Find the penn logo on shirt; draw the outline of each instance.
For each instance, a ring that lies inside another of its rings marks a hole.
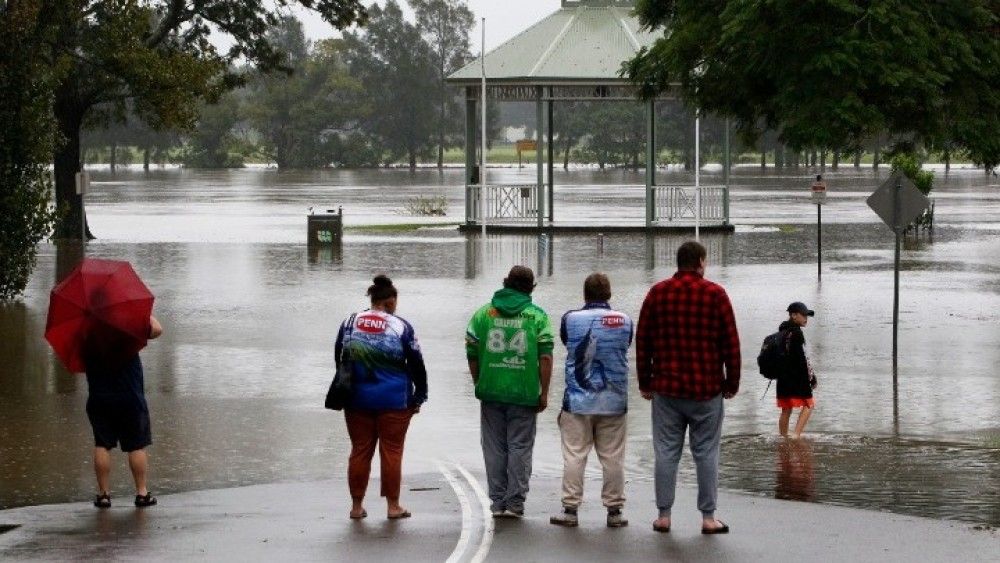
[[[363,315],[358,318],[356,323],[357,329],[367,333],[371,333],[375,334],[380,333],[384,333],[388,327],[388,323],[384,318],[374,315]]]
[[[625,326],[625,317],[618,315],[607,315],[602,317],[601,321],[603,326],[609,328],[619,328]]]

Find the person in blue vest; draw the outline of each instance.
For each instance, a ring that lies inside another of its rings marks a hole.
[[[624,471],[623,466],[626,436],[627,393],[629,371],[627,353],[633,338],[633,321],[625,314],[610,307],[611,287],[608,277],[602,273],[593,273],[584,282],[584,308],[566,312],[562,319],[559,337],[567,348],[565,371],[565,390],[562,409],[558,416],[564,461],[562,492],[563,513],[549,518],[552,524],[569,527],[578,526],[578,508],[582,502],[584,473],[589,452],[595,448],[603,470],[602,501],[607,510],[607,527],[623,527],[629,523],[622,515],[624,503]]]

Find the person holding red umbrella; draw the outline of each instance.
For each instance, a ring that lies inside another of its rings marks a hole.
[[[99,508],[111,507],[110,487],[111,461],[110,451],[119,445],[127,455],[136,490],[134,506],[143,507],[155,505],[158,500],[148,492],[146,480],[148,461],[146,449],[152,442],[149,412],[144,392],[144,380],[142,363],[137,353],[123,363],[118,361],[107,361],[106,357],[98,353],[84,354],[89,393],[86,410],[93,432],[95,443],[93,456],[95,472],[99,491],[93,504]],[[155,339],[163,333],[162,326],[155,317],[149,316],[148,339]],[[94,345],[91,349],[99,350],[103,347]]]
[[[110,450],[120,446],[127,454],[136,489],[135,506],[142,507],[155,505],[157,501],[148,491],[146,481],[148,458],[145,450],[151,443],[150,418],[144,391],[143,367],[138,354],[148,341],[162,335],[162,325],[151,315],[154,297],[127,262],[86,258],[51,293],[45,337],[67,369],[73,373],[86,372],[89,394],[86,409],[95,440],[93,456],[98,489],[94,504],[99,508],[111,507],[110,486],[111,461]]]

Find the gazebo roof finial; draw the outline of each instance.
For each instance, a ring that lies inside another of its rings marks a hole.
[[[595,7],[634,7],[635,3],[635,0],[562,0],[562,7],[578,7],[582,6]]]

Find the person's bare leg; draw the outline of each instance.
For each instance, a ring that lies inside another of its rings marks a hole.
[[[812,408],[803,406],[798,417],[795,430],[795,438],[801,438],[803,432],[812,412]]]
[[[146,479],[148,464],[148,457],[145,449],[139,449],[128,453],[128,460],[129,464],[135,484],[136,490],[136,495],[140,496],[144,496],[148,494]]]
[[[94,467],[98,488],[98,494],[108,494],[110,485],[111,461],[111,457],[108,449],[100,447],[95,447],[93,455]]]
[[[359,498],[352,498],[352,508],[350,512],[350,517],[356,519],[360,519],[366,515],[366,511],[363,505],[363,497]]]
[[[727,525],[713,516],[714,517],[707,518],[703,517],[702,528],[704,530],[713,530],[727,527]]]
[[[400,505],[398,496],[397,498],[386,497],[387,505],[387,514],[391,516],[399,514],[406,510]]]
[[[783,408],[780,415],[778,424],[779,428],[779,432],[781,436],[786,437],[788,436],[788,429],[790,417],[792,410],[791,408]]]

